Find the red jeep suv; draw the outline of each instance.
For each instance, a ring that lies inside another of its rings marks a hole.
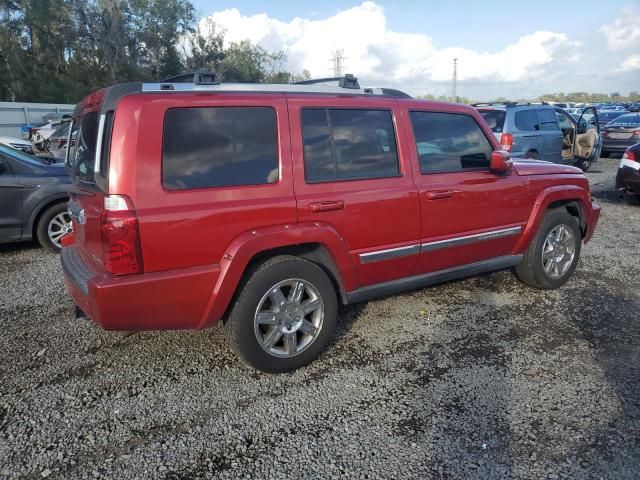
[[[103,328],[111,330],[203,329],[223,320],[231,344],[242,359],[257,369],[272,372],[290,371],[314,360],[328,344],[336,325],[339,304],[349,304],[475,274],[512,267],[523,282],[546,290],[564,285],[577,266],[582,243],[590,240],[599,218],[599,207],[590,200],[588,181],[579,169],[540,161],[510,160],[476,109],[461,105],[415,100],[398,90],[360,87],[353,77],[343,77],[337,86],[309,85],[224,84],[197,73],[190,82],[171,80],[160,83],[121,84],[92,93],[76,106],[74,117],[75,140],[66,160],[74,181],[69,208],[73,221],[73,235],[65,239],[61,258],[68,289],[81,310]]]

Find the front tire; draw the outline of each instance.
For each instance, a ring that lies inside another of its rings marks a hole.
[[[72,232],[72,227],[71,218],[68,212],[66,203],[58,203],[47,209],[41,216],[38,222],[36,234],[39,242],[42,247],[52,253],[60,253],[61,248],[60,239],[66,234]]]
[[[583,172],[587,172],[591,166],[592,165],[592,161],[588,159],[582,159],[577,162],[576,161],[576,166],[582,170]]]
[[[292,371],[306,365],[318,357],[329,343],[337,324],[338,304],[334,286],[325,272],[312,262],[293,256],[278,256],[267,261],[253,270],[239,289],[239,293],[225,326],[232,348],[245,363],[261,371],[275,373]]]
[[[582,237],[577,220],[564,209],[557,209],[547,212],[539,229],[524,255],[522,263],[515,268],[516,274],[520,280],[529,285],[541,289],[555,289],[560,287],[568,281],[576,268],[580,255]]]

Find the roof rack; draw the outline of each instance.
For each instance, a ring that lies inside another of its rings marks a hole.
[[[192,83],[198,85],[214,85],[222,83],[220,77],[216,72],[198,71],[195,72],[191,72],[178,75],[163,80],[159,83]]]
[[[360,87],[358,80],[353,74],[346,74],[342,77],[330,77],[314,79],[298,81],[293,83],[299,85],[312,85],[325,83],[334,81],[338,81],[338,85],[340,88],[355,89],[359,89]]]
[[[550,104],[544,101],[542,102],[525,102],[507,101],[502,102],[485,102],[475,103],[470,106],[475,107],[502,106],[509,107],[520,106],[543,105],[548,105]]]

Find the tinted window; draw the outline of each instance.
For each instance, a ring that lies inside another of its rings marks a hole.
[[[278,179],[277,131],[275,110],[267,107],[204,107],[202,108],[176,108],[168,110],[165,115],[163,142],[163,156],[162,173],[164,186],[168,189],[173,190],[275,183]]]
[[[640,114],[624,114],[614,119],[609,125],[613,125],[634,126],[640,124]]]
[[[554,110],[548,109],[541,109],[537,111],[540,130],[559,130],[558,122]]]
[[[502,133],[506,114],[505,110],[484,110],[480,112],[487,123],[490,129],[495,133]]]
[[[535,131],[539,130],[538,122],[538,118],[536,114],[535,110],[523,110],[515,113],[515,125],[518,130],[523,131]]]
[[[493,148],[476,121],[471,116],[456,114],[429,112],[411,112],[411,117],[422,174],[441,171],[456,171],[468,168],[488,168]]]
[[[75,143],[75,149],[69,152],[69,159],[73,166],[73,170],[80,180],[87,183],[94,183],[94,175],[95,151],[97,142],[98,124],[98,112],[91,112],[86,114],[78,119]]]
[[[302,109],[302,124],[304,148],[305,178],[312,182],[325,181],[333,179],[353,179],[378,178],[399,175],[399,170],[395,134],[391,112],[386,110],[310,109]]]
[[[602,112],[598,114],[598,117],[599,121],[609,121],[623,115],[623,112]]]

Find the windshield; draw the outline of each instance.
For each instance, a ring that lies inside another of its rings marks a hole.
[[[489,126],[493,133],[501,133],[503,130],[506,113],[504,110],[481,110],[480,112],[483,117]]]

